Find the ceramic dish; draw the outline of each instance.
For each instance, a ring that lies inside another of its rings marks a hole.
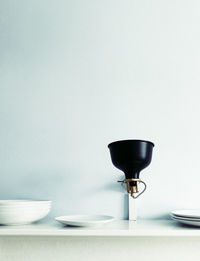
[[[200,220],[200,210],[198,209],[194,210],[175,210],[171,212],[172,215],[177,217],[192,218],[197,218],[197,219],[199,218]]]
[[[184,219],[174,218],[173,217],[174,220],[183,224],[189,225],[192,226],[200,227],[200,221],[193,221]]]
[[[83,227],[94,226],[111,222],[114,220],[114,217],[110,216],[102,215],[69,215],[71,216],[66,216],[56,217],[55,220],[65,225],[76,226]]]
[[[47,200],[0,200],[0,207],[4,206],[8,207],[6,206],[15,206],[24,205],[22,206],[27,205],[48,205],[46,204],[50,205],[51,203],[51,201]]]
[[[171,215],[172,219],[185,220],[191,221],[195,221],[200,222],[200,219],[192,218],[179,217]]]
[[[3,225],[22,225],[27,224],[38,221],[39,220],[45,217],[50,212],[51,206],[51,201],[19,201],[11,200],[7,201],[1,200],[0,209],[0,224]]]

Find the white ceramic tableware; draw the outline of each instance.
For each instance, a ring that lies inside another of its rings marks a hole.
[[[86,227],[94,226],[111,222],[114,220],[114,217],[110,216],[102,215],[69,215],[71,216],[66,216],[56,217],[55,220],[65,225],[75,226]]]
[[[200,221],[195,221],[184,219],[177,218],[173,217],[174,220],[183,224],[189,225],[191,226],[195,226],[198,227],[196,226],[200,227]]]
[[[47,200],[0,200],[0,207],[16,206],[17,206],[21,205],[19,206],[34,205],[51,205],[51,201]]]
[[[5,225],[20,225],[27,224],[38,221],[39,220],[45,217],[49,212],[51,208],[51,201],[47,201],[19,200],[0,200],[0,224]]]
[[[186,220],[191,221],[195,221],[200,222],[200,219],[194,218],[193,218],[179,217],[171,215],[172,219]]]
[[[200,220],[200,209],[195,209],[191,210],[177,210],[171,211],[171,214],[176,217],[181,217],[190,218],[194,218],[198,219],[199,218]]]

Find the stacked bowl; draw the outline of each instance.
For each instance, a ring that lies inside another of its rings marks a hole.
[[[45,217],[49,212],[51,208],[51,201],[43,200],[0,200],[0,224],[3,225],[22,225],[27,224],[38,221],[39,220]]]

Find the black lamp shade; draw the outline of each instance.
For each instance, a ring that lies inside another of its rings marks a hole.
[[[116,141],[109,144],[108,147],[110,150],[111,158],[113,165],[117,168],[121,170],[125,173],[126,179],[132,179],[130,178],[138,179],[139,177],[140,171],[145,168],[150,164],[152,157],[152,153],[154,145],[153,143],[149,141],[139,140],[123,140],[119,141]]]

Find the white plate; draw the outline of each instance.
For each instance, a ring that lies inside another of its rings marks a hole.
[[[185,219],[173,218],[174,220],[183,224],[189,225],[192,226],[200,227],[200,221],[196,221],[186,220],[187,219],[183,220]]]
[[[172,219],[184,220],[191,221],[195,221],[200,222],[200,219],[192,218],[180,217],[171,215]]]
[[[93,226],[101,224],[104,224],[110,222],[114,220],[114,217],[110,216],[102,215],[69,215],[71,216],[66,216],[56,217],[55,220],[63,224],[73,226]]]
[[[175,210],[170,213],[173,215],[179,217],[194,218],[200,219],[200,209],[195,209],[197,210]]]

